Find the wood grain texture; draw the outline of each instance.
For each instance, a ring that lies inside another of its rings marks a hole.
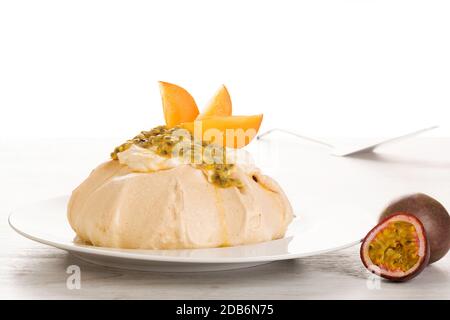
[[[373,277],[365,271],[359,259],[358,246],[332,253],[300,259],[273,263],[241,270],[202,273],[155,273],[110,269],[80,261],[63,251],[35,243],[16,234],[8,225],[7,218],[10,210],[24,203],[69,193],[109,151],[108,146],[114,145],[115,141],[102,142],[90,141],[49,140],[27,143],[27,150],[20,144],[9,141],[0,141],[0,195],[0,298],[5,299],[215,299],[450,299],[450,255],[428,268],[414,280],[406,283],[392,283]],[[69,290],[66,286],[66,267],[76,264],[81,267],[81,290]]]

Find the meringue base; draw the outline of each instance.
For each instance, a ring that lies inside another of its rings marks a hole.
[[[68,206],[68,220],[79,239],[96,246],[137,249],[184,249],[232,246],[256,243],[282,238],[293,217],[292,208],[284,193],[275,181],[257,171],[249,173],[237,167],[237,177],[242,182],[243,187],[220,188],[209,182],[201,171],[189,165],[182,165],[169,169],[146,173],[137,173],[116,161],[109,161],[96,168],[84,182],[73,191]]]

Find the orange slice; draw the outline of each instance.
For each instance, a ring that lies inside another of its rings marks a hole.
[[[226,88],[223,84],[215,94],[214,97],[210,100],[204,112],[197,117],[198,120],[208,117],[217,116],[232,116],[232,104],[230,96]]]
[[[194,121],[199,113],[197,106],[193,97],[183,88],[174,84],[169,83],[160,81],[160,89],[163,105],[163,109],[166,125],[170,128],[182,123],[187,122]]]
[[[260,127],[263,117],[262,113],[258,115],[244,116],[237,116],[209,117],[191,122],[183,123],[181,126],[192,133],[197,139],[202,139],[206,141],[213,142],[222,146],[226,146],[232,148],[241,148],[248,144],[256,135]]]

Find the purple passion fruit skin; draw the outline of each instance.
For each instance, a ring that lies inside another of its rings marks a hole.
[[[360,256],[364,265],[369,271],[389,280],[399,282],[409,280],[420,274],[429,263],[430,253],[430,247],[428,242],[425,228],[419,219],[414,216],[407,213],[397,212],[397,213],[383,220],[368,233],[362,242],[360,250]]]
[[[380,214],[379,222],[399,212],[405,212],[418,218],[424,226],[427,234],[427,239],[430,246],[430,264],[439,260],[446,255],[450,248],[450,216],[444,206],[432,197],[422,193],[417,193],[400,198],[394,201]]]

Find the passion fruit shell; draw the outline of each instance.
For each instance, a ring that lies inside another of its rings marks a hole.
[[[407,213],[399,212],[382,221],[367,234],[362,243],[360,250],[361,259],[365,267],[370,271],[384,278],[394,281],[405,281],[413,278],[419,274],[428,264],[430,256],[430,248],[425,229],[421,221],[414,216]]]
[[[450,215],[442,204],[435,199],[423,193],[418,193],[402,197],[392,202],[382,213],[379,219],[381,221],[399,212],[405,212],[418,218],[423,224],[427,233],[427,238],[430,245],[430,264],[440,260],[450,249]]]

